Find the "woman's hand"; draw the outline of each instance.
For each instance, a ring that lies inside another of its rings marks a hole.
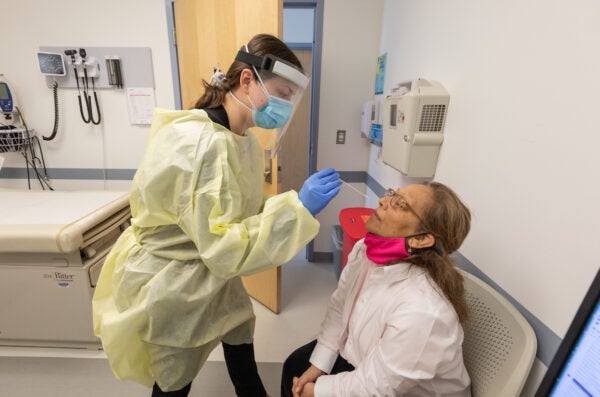
[[[293,380],[292,390],[294,397],[314,396],[314,384],[319,376],[326,374],[315,366],[311,365],[301,376],[300,378],[294,377]],[[307,390],[302,390],[306,387]]]
[[[295,397],[314,397],[314,393],[315,383],[311,382],[308,382],[303,386],[301,394],[298,394],[294,392],[293,395]]]

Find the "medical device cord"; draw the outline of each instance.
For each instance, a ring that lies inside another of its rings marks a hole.
[[[99,104],[98,100],[97,93],[95,90],[95,81],[93,77],[92,80],[92,88],[93,92],[96,111],[98,118],[94,118],[91,105],[91,99],[90,97],[89,111],[91,120],[94,125],[99,125],[101,121],[101,117]]]
[[[92,96],[88,94],[89,88],[89,78],[87,71],[87,69],[84,65],[84,75],[82,78],[83,92],[85,105],[87,112],[87,118],[84,114],[81,101],[79,97],[80,111],[82,118],[85,123],[92,123],[95,125],[99,125],[101,121],[100,109],[97,94],[95,90],[95,82],[93,77],[91,78],[92,82],[92,88],[96,110],[97,119],[94,115],[92,103]]]
[[[31,183],[30,166],[44,191],[47,189],[54,190],[49,183],[45,161],[40,141],[36,136],[30,137],[29,129],[22,113],[19,108],[14,106],[25,129],[26,136],[26,140],[22,147],[21,153],[25,160],[27,173],[28,185],[29,190],[31,190]],[[33,143],[36,143],[41,156],[41,159],[37,154]],[[43,169],[43,175],[39,169],[40,165]]]
[[[81,97],[81,93],[78,74],[77,69],[78,68],[74,67],[75,79],[77,84],[78,94],[78,99],[80,114],[82,118],[82,119],[86,124],[90,122],[91,118],[90,117],[86,118],[84,114],[82,101]],[[84,96],[88,96],[85,90],[84,80],[84,76],[81,77],[82,81],[82,85],[84,85]],[[87,102],[86,100],[86,104],[87,106]]]
[[[56,136],[58,130],[59,118],[58,94],[58,84],[55,80],[53,86],[54,109],[54,124],[52,132],[50,136],[48,137],[42,136],[43,140],[48,141],[49,141],[53,140]]]

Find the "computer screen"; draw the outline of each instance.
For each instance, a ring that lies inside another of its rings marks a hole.
[[[536,393],[536,397],[600,396],[600,269],[590,287],[552,361]]]

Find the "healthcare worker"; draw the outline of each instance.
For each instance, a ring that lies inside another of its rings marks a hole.
[[[273,36],[261,34],[254,37],[241,49],[226,74],[216,74],[210,83],[204,82],[205,92],[192,111],[155,111],[146,153],[135,176],[130,197],[132,225],[123,232],[105,261],[93,299],[94,331],[100,338],[113,371],[118,378],[132,380],[153,388],[153,396],[187,396],[193,380],[213,349],[222,342],[227,368],[238,396],[265,396],[266,392],[257,371],[252,344],[255,318],[250,300],[239,277],[279,266],[289,260],[317,235],[319,224],[315,217],[339,192],[341,182],[335,170],[328,169],[315,173],[306,180],[299,193],[292,191],[268,197],[263,194],[263,163],[261,147],[248,129],[255,126],[278,130],[281,137],[308,81],[297,58],[283,42]]]

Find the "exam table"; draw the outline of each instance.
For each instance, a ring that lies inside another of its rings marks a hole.
[[[0,191],[0,345],[101,349],[101,342],[93,333],[91,300],[98,277],[106,256],[121,233],[130,223],[129,193],[106,191],[78,191],[66,192],[44,191]]]

